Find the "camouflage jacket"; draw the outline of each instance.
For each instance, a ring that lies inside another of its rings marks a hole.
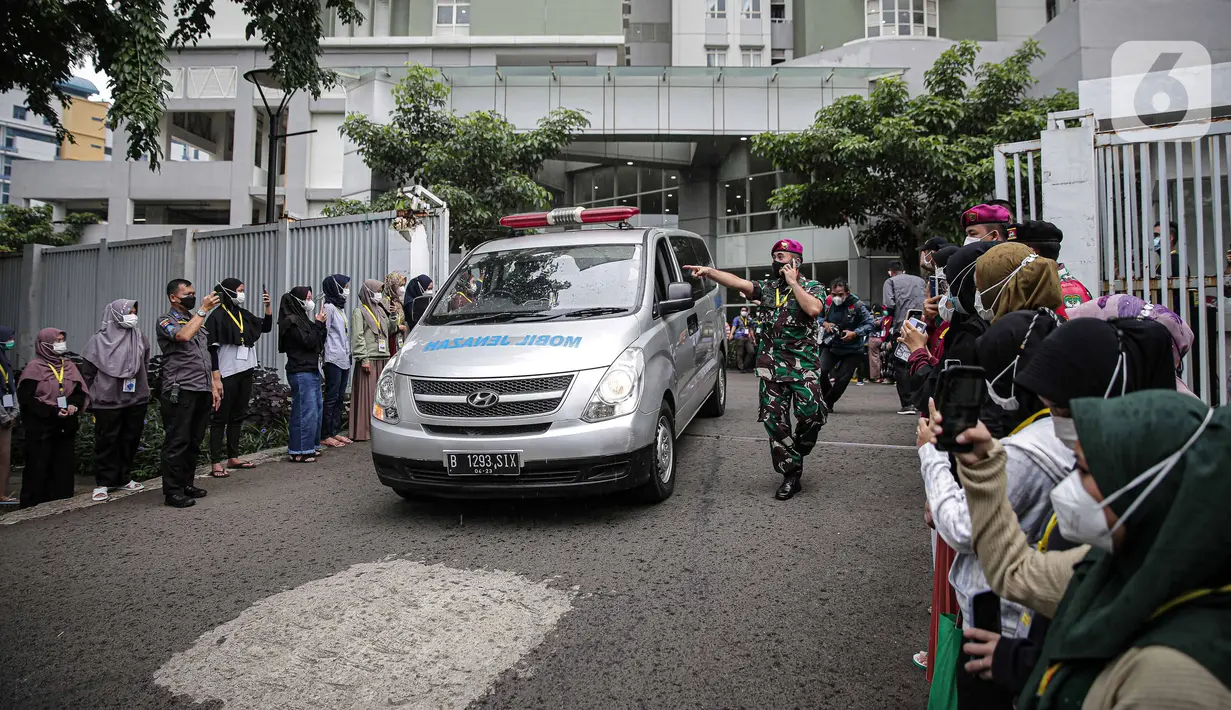
[[[755,281],[751,300],[761,302],[753,313],[756,324],[757,374],[760,378],[781,382],[817,379],[820,356],[819,334],[820,328],[817,318],[807,315],[794,296],[791,288],[777,278]],[[826,295],[825,287],[816,281],[801,278],[800,282],[805,291],[824,302]]]

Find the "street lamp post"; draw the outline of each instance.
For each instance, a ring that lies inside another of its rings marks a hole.
[[[275,197],[278,157],[278,140],[288,137],[316,133],[315,129],[290,133],[279,133],[278,129],[283,115],[296,90],[286,90],[282,84],[280,76],[272,69],[252,69],[243,75],[244,79],[256,86],[269,118],[268,137],[268,153],[266,199],[266,223],[276,222]],[[282,95],[276,110],[271,106],[269,98],[265,93],[266,89],[281,91]]]

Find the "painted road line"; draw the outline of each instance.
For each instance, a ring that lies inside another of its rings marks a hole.
[[[915,451],[918,447],[906,445],[893,445],[855,442],[838,442],[817,440],[816,446],[826,446],[841,447]],[[686,433],[680,436],[686,437],[719,440],[728,440],[761,443],[767,443],[768,437],[729,436],[721,435]]]
[[[221,700],[227,710],[286,708],[354,710],[382,707],[463,709],[484,695],[497,679],[544,639],[571,606],[572,594],[508,572],[458,569],[397,559],[359,565],[256,602],[235,619],[201,635],[188,650],[176,654],[154,673],[154,681],[174,693],[185,694],[199,702]]]

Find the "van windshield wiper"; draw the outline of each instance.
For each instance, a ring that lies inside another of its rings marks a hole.
[[[549,320],[567,317],[572,318],[584,318],[628,312],[631,309],[624,307],[589,307],[552,314],[541,320]]]
[[[462,318],[445,320],[440,324],[445,325],[456,325],[486,322],[495,322],[511,320],[522,314],[511,312],[498,312],[494,313],[488,313]]]

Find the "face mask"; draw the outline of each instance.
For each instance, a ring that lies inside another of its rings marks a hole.
[[[3,343],[0,343],[0,347],[2,347],[5,349],[10,350],[14,349],[15,345],[15,341],[11,340]]]
[[[989,397],[1006,412],[1018,410],[1020,406],[1015,393],[1015,381],[1017,367],[1031,333],[1040,315],[1036,314],[1031,321],[1019,347],[1019,353],[1008,366],[995,377],[987,383]],[[1011,370],[1012,372],[1010,390],[1010,396],[1006,398],[1001,398],[995,389],[995,383]]]
[[[195,294],[190,296],[187,296],[180,299],[180,305],[186,310],[191,311],[195,308],[196,304],[196,298]]]
[[[1157,235],[1153,237],[1153,250],[1157,252],[1161,251],[1161,235]]]
[[[398,294],[402,297],[404,297],[406,293],[406,286],[402,286],[398,288]]]
[[[951,297],[947,295],[937,304],[938,314],[942,321],[951,322],[954,313],[954,309],[951,302]]]
[[[967,236],[963,243],[963,247],[983,241],[979,237]]]
[[[371,300],[375,302],[379,302],[383,300],[383,295],[379,293],[376,293],[372,295]]]
[[[748,315],[748,311],[746,310],[741,310],[740,312],[740,316],[743,317],[747,317]]]
[[[1074,421],[1068,417],[1062,417],[1052,414],[1052,419],[1054,434],[1062,443],[1065,447],[1072,451],[1075,451],[1078,439]]]
[[[348,299],[350,295],[350,289],[348,288],[344,288],[346,289],[342,289],[341,294],[343,299]]]
[[[778,277],[782,279],[782,271],[788,266],[793,266],[798,268],[800,262],[796,259],[792,259],[787,262],[779,263],[775,262],[775,271]]]
[[[237,306],[243,306],[246,301],[246,292],[238,292],[231,298]]]
[[[60,354],[67,352],[67,346],[66,342],[56,342],[52,344],[52,349],[55,353]]]
[[[1188,440],[1175,452],[1140,474],[1122,488],[1108,496],[1100,503],[1094,500],[1082,485],[1080,472],[1075,470],[1051,491],[1050,495],[1057,517],[1057,521],[1062,535],[1072,542],[1089,544],[1109,552],[1114,552],[1113,535],[1144,502],[1152,491],[1160,484],[1209,425],[1215,410],[1211,408],[1198,428]],[[1150,482],[1119,518],[1114,527],[1109,528],[1102,510],[1146,481]]]
[[[976,290],[975,297],[975,304],[977,315],[990,324],[995,316],[995,311],[998,301],[1005,291],[1004,286],[1022,270],[1027,265],[1032,262],[1037,258],[1037,254],[1030,254],[1007,276],[999,282],[989,288],[993,288],[1001,287],[991,305],[985,308],[983,304],[982,296],[984,291]]]
[[[137,327],[138,317],[136,314],[123,314],[118,324],[122,327],[130,329]]]
[[[313,316],[316,306],[316,304],[310,299],[303,302],[305,310],[308,316]]]

